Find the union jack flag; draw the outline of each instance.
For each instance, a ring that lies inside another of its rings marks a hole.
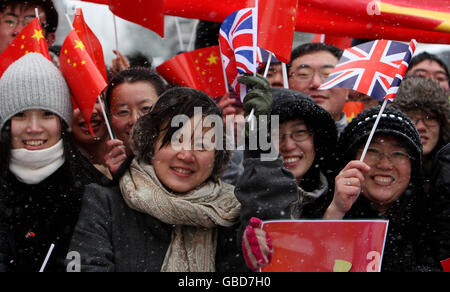
[[[393,101],[398,90],[400,84],[415,50],[416,44],[415,40],[412,40],[409,45],[404,43],[387,40],[375,40],[352,47],[345,50],[339,62],[331,73],[319,89],[344,88],[349,88],[370,96],[380,101],[384,100]]]
[[[234,12],[225,19],[221,26],[219,36],[219,42],[224,70],[229,84],[236,91],[242,102],[248,90],[246,86],[237,81],[238,76],[245,74],[256,74],[258,64],[257,43],[257,15],[256,8],[246,8]]]

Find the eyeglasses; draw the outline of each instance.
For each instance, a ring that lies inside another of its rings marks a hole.
[[[411,161],[412,157],[406,153],[402,151],[394,151],[390,153],[385,153],[375,148],[369,148],[367,151],[364,161],[369,164],[374,164],[378,163],[384,159],[384,157],[388,157],[387,158],[392,164],[396,165],[400,165],[405,164]],[[361,153],[364,151],[361,149],[357,151]]]
[[[281,144],[285,142],[285,137],[288,136],[293,140],[297,142],[302,142],[308,139],[308,138],[312,133],[312,132],[308,130],[300,129],[301,130],[297,130],[291,133],[280,134],[278,135],[275,134],[275,137],[279,139],[280,143]]]
[[[412,76],[419,77],[430,78],[435,80],[440,83],[443,82],[448,82],[449,80],[449,79],[445,72],[431,72],[421,69],[416,69],[418,70],[414,70],[411,74]]]
[[[415,116],[411,115],[409,116],[413,123],[417,126],[417,123],[418,125],[419,121],[422,121],[425,126],[430,127],[435,127],[439,126],[439,122],[437,118],[430,116]]]
[[[0,21],[1,26],[11,29],[13,29],[17,27],[21,22],[22,24],[23,28],[24,27],[29,24],[29,23],[35,19],[35,16],[27,16],[23,18],[21,20],[17,17],[9,15],[5,15],[1,21],[1,23]],[[44,28],[44,26],[46,25],[42,24]]]
[[[137,117],[140,117],[146,114],[151,111],[151,106],[144,106],[144,107],[137,109],[121,109],[116,112],[112,113],[112,117],[113,117],[120,120],[129,120],[135,113]]]
[[[289,76],[289,78],[294,78],[300,81],[307,82],[309,82],[313,77],[316,72],[318,72],[319,76],[323,82],[330,75],[334,68],[334,66],[328,65],[323,66],[318,69],[319,70],[314,69],[307,65],[303,64],[296,68],[294,72],[292,72]]]

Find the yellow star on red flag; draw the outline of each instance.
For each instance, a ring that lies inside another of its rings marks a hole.
[[[43,34],[43,31],[41,30],[34,29],[34,35],[33,33],[32,38],[34,38],[38,41],[36,42],[40,42],[40,40],[45,38]]]
[[[85,46],[82,41],[76,40],[74,40],[76,44],[74,48],[76,49],[79,48],[82,52],[83,50],[84,52]]]

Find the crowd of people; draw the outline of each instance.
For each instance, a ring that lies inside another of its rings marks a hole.
[[[381,271],[442,271],[440,261],[450,258],[450,106],[450,74],[444,62],[435,55],[424,52],[413,57],[395,99],[379,118],[380,104],[371,98],[365,110],[349,122],[343,110],[351,95],[364,100],[368,97],[344,88],[318,89],[340,60],[342,49],[323,43],[306,43],[294,48],[287,69],[289,89],[284,88],[281,64],[276,60],[271,64],[266,78],[260,75],[240,77],[239,81],[251,89],[242,104],[228,93],[216,101],[201,91],[170,84],[159,75],[147,60],[139,65],[119,52],[109,68],[108,85],[102,95],[103,104],[95,103],[89,126],[78,109],[73,109],[69,87],[58,68],[58,48],[52,47],[59,18],[51,0],[0,0],[0,53],[4,51],[27,23],[35,18],[37,7],[48,46],[52,48],[52,62],[37,53],[29,53],[9,66],[0,79],[0,271],[38,271],[51,250],[45,271],[120,271],[233,272],[256,271],[270,263],[273,252],[271,234],[262,231],[261,220],[305,220],[386,219],[389,223]],[[251,136],[269,132],[267,137],[277,150],[272,159],[260,159],[269,151],[260,145],[250,148]],[[277,128],[269,122],[253,128],[246,121],[251,112],[255,119],[267,115],[279,117]],[[379,121],[364,159],[360,161],[363,149],[378,116]],[[214,136],[210,145],[202,138],[218,127],[221,134]],[[220,123],[206,124],[210,116],[220,116]],[[231,149],[216,146],[228,144],[230,139],[235,143]],[[183,123],[174,123],[175,117],[184,116]],[[233,133],[227,133],[227,123],[232,123]],[[176,142],[193,147],[176,148]],[[200,119],[196,115],[198,107],[202,109]],[[245,141],[237,139],[241,132]]]

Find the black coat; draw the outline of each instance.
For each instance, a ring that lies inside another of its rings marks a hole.
[[[428,223],[426,237],[430,243],[428,247],[436,265],[440,268],[440,261],[450,258],[450,144],[448,144],[438,152],[433,163],[433,170],[431,182],[431,187],[427,202],[429,206],[427,210],[426,219]]]
[[[170,243],[173,226],[165,223],[147,214],[139,212],[127,206],[122,197],[118,186],[101,186],[97,184],[87,186],[79,219],[76,226],[70,247],[70,251],[79,253],[81,261],[81,272],[156,272],[160,270]],[[216,271],[226,271],[230,272],[249,271],[242,257],[240,248],[241,242],[237,237],[238,224],[229,228],[219,227],[216,255]],[[74,268],[73,262],[67,261]]]
[[[61,167],[39,184],[29,185],[18,181],[14,175],[9,172],[7,178],[1,178],[0,191],[0,271],[23,272],[34,272],[39,271],[52,243],[56,245],[52,252],[45,270],[50,272],[65,271],[64,262],[74,227],[77,221],[81,205],[83,190],[85,185],[103,179],[103,175],[99,172],[86,160],[72,151],[71,159],[67,160]]]

